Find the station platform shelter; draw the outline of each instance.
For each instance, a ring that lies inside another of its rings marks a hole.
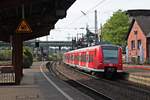
[[[22,63],[23,58],[22,54],[23,50],[23,42],[28,40],[33,39],[40,37],[45,36],[50,34],[50,30],[53,29],[55,25],[58,20],[63,18],[66,17],[67,11],[70,6],[76,1],[74,0],[26,0],[4,0],[0,2],[0,41],[2,41],[10,43],[12,47],[12,64],[9,66],[1,66],[0,69],[0,73],[3,78],[5,78],[0,81],[0,84],[20,84],[20,82],[23,76],[23,72]],[[11,77],[5,77],[7,76],[13,76]]]

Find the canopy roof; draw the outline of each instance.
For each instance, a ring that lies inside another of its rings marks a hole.
[[[22,34],[23,41],[27,40],[32,39],[43,36],[48,35],[50,30],[54,28],[54,26],[58,20],[63,18],[66,16],[66,12],[69,7],[76,1],[74,0],[1,0],[0,3],[0,40],[3,41],[9,42],[11,34],[12,35],[17,33],[15,32],[19,24],[23,18],[28,22],[32,30],[32,33],[19,33]]]

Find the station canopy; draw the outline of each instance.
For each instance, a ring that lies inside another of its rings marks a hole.
[[[1,0],[0,3],[0,41],[10,42],[10,37],[14,35],[15,34],[22,34],[22,38],[24,42],[25,41],[31,39],[37,38],[39,37],[48,35],[51,29],[54,29],[54,27],[56,23],[58,20],[63,18],[66,17],[66,12],[69,7],[76,1],[74,0]],[[30,28],[32,29],[31,33],[16,33],[16,29],[23,19],[27,22]]]

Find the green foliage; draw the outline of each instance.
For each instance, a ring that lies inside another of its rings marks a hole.
[[[148,64],[149,66],[150,62],[149,59],[145,59],[147,60],[143,63],[146,64]]]
[[[7,50],[0,50],[0,60],[2,61],[6,60],[4,61],[8,60],[11,60],[12,58],[12,52],[13,51],[9,50],[5,49]]]
[[[24,49],[23,47],[23,68],[28,68],[32,65],[33,61],[33,58],[30,48],[25,47]]]
[[[23,66],[24,68],[28,68],[32,65],[33,61],[33,58],[30,48],[26,47],[24,48],[23,49]],[[6,50],[0,50],[0,61],[6,61],[12,60],[12,50],[8,49],[4,49]],[[4,63],[5,63],[5,62],[1,62]],[[6,63],[7,63],[8,62],[6,62]]]
[[[118,11],[114,13],[112,17],[103,25],[102,30],[102,38],[103,38],[102,40],[106,42],[110,42],[110,43],[122,46],[125,46],[126,45],[126,41],[125,39],[128,31],[129,25],[129,19],[127,15],[125,14],[126,13],[120,10],[118,10]]]
[[[50,61],[54,61],[59,60],[59,61],[63,59],[62,58],[63,54],[61,53],[57,54],[53,53],[55,54],[49,54],[49,57],[48,57]]]

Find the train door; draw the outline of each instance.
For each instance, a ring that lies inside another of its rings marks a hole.
[[[76,65],[79,65],[79,53],[77,51],[76,56],[77,62],[76,60]]]
[[[86,66],[85,62],[86,64],[85,60],[85,57],[86,53],[85,52],[81,52],[81,67],[85,67]]]
[[[94,60],[94,52],[93,51],[89,51],[89,57],[88,66],[89,68],[93,68]]]
[[[73,52],[72,55],[72,63],[74,67],[75,63],[75,59],[73,58],[75,58],[75,54]]]
[[[90,66],[89,65],[89,52],[87,50],[86,55],[86,67]]]
[[[79,66],[81,66],[81,53],[79,53]]]
[[[70,65],[70,52],[68,55],[68,62]]]
[[[77,65],[77,55],[78,54],[74,53],[74,65]]]

